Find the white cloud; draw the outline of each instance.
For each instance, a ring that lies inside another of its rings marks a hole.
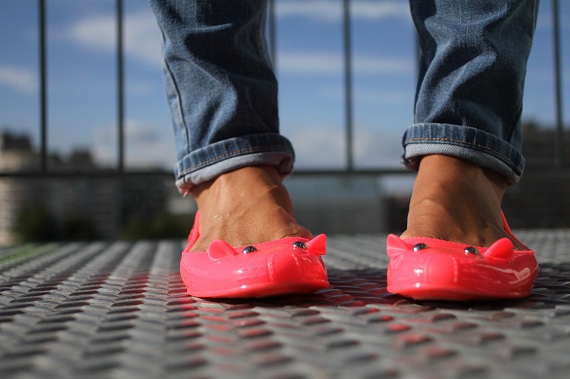
[[[141,59],[147,63],[156,66],[161,66],[162,58],[162,40],[159,29],[153,15],[149,13],[143,13],[135,15],[127,16],[125,21],[126,29],[126,45],[127,53],[133,56]]]
[[[356,165],[363,168],[388,167],[401,167],[401,157],[403,150],[401,144],[401,140],[404,128],[386,128],[386,125],[377,125],[376,127],[366,128],[362,126],[355,128],[354,135],[354,160]]]
[[[287,1],[277,1],[275,6],[277,17],[301,16],[308,17],[315,19],[326,20],[337,20],[341,18],[342,12],[340,2],[334,2],[323,0],[289,0]]]
[[[128,95],[137,96],[145,96],[155,94],[156,90],[155,85],[148,80],[129,79],[126,85],[126,90]]]
[[[407,1],[353,1],[351,10],[353,17],[365,19],[380,19],[390,17],[399,17],[411,21],[409,6]]]
[[[301,53],[279,52],[277,56],[277,71],[286,73],[320,75],[328,75],[333,74],[337,75],[343,72],[344,68],[344,61],[341,53]],[[356,75],[361,74],[409,74],[415,72],[414,62],[408,59],[397,57],[365,56],[361,55],[357,55],[353,57],[352,64],[353,70]]]
[[[304,125],[299,129],[295,128],[295,130],[284,134],[292,141],[296,154],[296,168],[338,168],[343,167],[345,154],[344,145],[344,136],[340,130],[326,125]]]
[[[161,66],[161,37],[158,27],[152,14],[148,12],[142,12],[138,13],[125,15],[124,24],[124,45],[126,54],[147,64],[153,66]],[[77,43],[89,48],[110,52],[115,52],[116,48],[116,21],[114,15],[102,15],[80,20],[72,26],[69,32],[70,37]]]
[[[327,0],[289,0],[285,1],[276,1],[276,16],[281,17],[300,16],[323,21],[339,21],[342,17],[342,6],[340,1],[338,2]],[[405,18],[409,20],[409,7],[406,1],[352,1],[351,6],[351,14],[353,18],[368,19],[379,19],[391,17]]]
[[[38,80],[36,74],[29,70],[15,67],[5,66],[0,66],[0,85],[4,85],[16,90],[27,94],[36,92],[38,87]]]
[[[175,158],[175,145],[170,133],[159,133],[157,129],[139,120],[127,120],[125,124],[125,136],[126,144],[125,149],[126,163],[129,168],[162,168],[169,169],[174,166]],[[116,125],[100,127],[95,131],[92,152],[96,160],[101,163],[112,166],[116,165],[117,149],[117,134]]]
[[[300,74],[338,74],[342,72],[343,68],[343,60],[341,54],[327,53],[294,53],[278,52],[276,62],[278,71],[282,72]]]
[[[356,74],[361,73],[390,74],[406,74],[413,73],[415,69],[414,62],[410,59],[394,57],[385,57],[363,56],[355,56],[353,59],[353,68]]]
[[[345,133],[343,129],[335,128],[324,125],[306,125],[285,135],[291,140],[295,149],[297,158],[296,167],[302,169],[319,168],[323,169],[344,168],[346,155],[345,140]],[[400,166],[402,150],[401,141],[403,130],[386,128],[385,124],[374,127],[368,127],[361,125],[357,125],[354,130],[353,141],[354,163],[361,168],[371,168]]]

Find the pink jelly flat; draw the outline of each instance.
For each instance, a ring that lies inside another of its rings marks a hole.
[[[326,268],[321,257],[326,254],[326,236],[322,234],[310,240],[305,238],[291,237],[257,244],[253,246],[245,246],[234,248],[224,241],[220,240],[213,241],[206,252],[191,252],[190,249],[199,237],[199,212],[196,217],[194,226],[188,238],[188,244],[182,253],[180,265],[180,273],[189,294],[193,296],[209,298],[239,298],[262,297],[289,294],[306,293],[329,287]]]
[[[477,247],[431,238],[413,238],[401,239],[397,236],[391,234],[387,240],[387,253],[390,259],[387,276],[387,288],[389,292],[420,300],[451,300],[462,301],[484,299],[496,299],[519,298],[530,295],[533,283],[538,273],[538,264],[533,251],[525,247],[524,251],[516,251],[512,242],[509,238],[500,239],[489,247]],[[518,241],[511,231],[503,214],[503,223],[505,231],[514,239]]]

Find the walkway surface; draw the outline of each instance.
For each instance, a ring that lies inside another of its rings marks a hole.
[[[0,248],[0,378],[249,378],[301,379],[311,378],[570,378],[570,230],[518,231],[518,236],[538,252],[541,268],[532,296],[524,300],[470,303],[416,302],[387,293],[385,278],[387,261],[384,251],[385,236],[334,236],[329,239],[329,252],[326,257],[332,287],[311,295],[247,301],[211,301],[188,296],[178,273],[178,261],[182,245],[181,241],[135,242],[53,243]]]

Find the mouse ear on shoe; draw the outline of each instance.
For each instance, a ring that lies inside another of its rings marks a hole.
[[[490,260],[495,259],[500,260],[509,261],[513,258],[514,254],[514,244],[510,239],[506,238],[502,238],[494,243],[485,251],[484,255],[485,259]]]
[[[308,241],[306,244],[308,250],[317,255],[325,255],[326,253],[326,236],[325,234],[321,234]]]
[[[412,246],[404,241],[399,237],[393,234],[390,234],[387,239],[387,246],[390,246],[387,250],[387,254],[390,258],[394,258],[400,255],[406,251],[412,250]]]
[[[209,246],[207,252],[211,260],[216,261],[221,260],[225,258],[233,256],[238,254],[234,248],[226,242],[222,240],[214,240]]]

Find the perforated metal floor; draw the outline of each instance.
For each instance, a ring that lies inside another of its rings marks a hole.
[[[187,296],[178,272],[178,261],[182,245],[179,241],[47,244],[18,246],[0,250],[0,374],[1,378],[287,378],[569,378],[570,371],[570,231],[546,231],[518,232],[518,236],[539,252],[541,270],[532,296],[525,300],[459,304],[455,303],[415,302],[385,292],[385,273],[384,236],[333,237],[329,239],[329,252],[326,258],[332,287],[312,295],[248,301],[210,301]]]

